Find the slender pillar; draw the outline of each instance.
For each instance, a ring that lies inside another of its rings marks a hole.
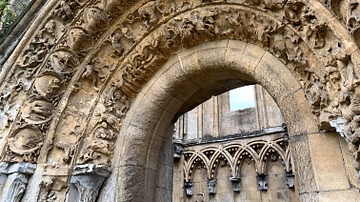
[[[18,163],[12,164],[4,162],[0,164],[0,184],[1,196],[0,201],[3,201],[16,202],[20,201],[26,189],[28,182],[29,177],[35,172],[36,166],[36,165],[28,163]]]

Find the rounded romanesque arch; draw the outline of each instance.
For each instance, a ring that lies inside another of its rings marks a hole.
[[[327,131],[336,131],[347,141],[355,160],[355,168],[360,170],[359,161],[358,111],[359,40],[358,1],[296,1],[288,0],[272,1],[208,0],[180,1],[79,0],[74,1],[50,1],[3,68],[1,75],[1,119],[0,124],[3,173],[10,174],[20,166],[29,166],[29,171],[24,172],[18,169],[17,173],[25,179],[35,179],[31,183],[41,182],[41,186],[31,186],[26,193],[34,201],[56,195],[59,201],[66,198],[66,189],[70,187],[68,197],[89,197],[94,202],[103,180],[111,174],[105,194],[118,182],[118,201],[153,199],[154,188],[148,184],[156,177],[157,160],[160,151],[158,145],[163,139],[165,131],[173,119],[213,95],[220,93],[237,86],[258,83],[268,90],[281,109],[289,128],[298,177],[300,193],[304,200],[322,197],[317,192],[342,189],[350,191],[350,183],[324,185],[331,172],[322,174],[321,165],[317,164],[321,155],[314,145],[324,137],[330,138],[328,145],[337,139]],[[93,192],[88,188],[84,178],[99,177]],[[346,171],[352,180],[355,171],[350,166]],[[84,190],[95,194],[77,194],[77,190]],[[336,165],[334,171],[346,168]],[[2,198],[14,197],[3,193]],[[113,193],[103,197],[115,197]],[[351,180],[351,186],[357,184]],[[34,173],[35,178],[28,178]]]
[[[306,102],[305,93],[301,91],[301,87],[285,65],[268,52],[254,45],[239,41],[229,40],[206,42],[179,53],[167,62],[144,86],[132,104],[128,113],[133,115],[124,119],[120,135],[123,147],[119,147],[122,151],[116,164],[119,165],[119,173],[128,177],[121,179],[118,193],[124,201],[131,200],[140,201],[143,197],[147,200],[151,200],[151,194],[158,193],[156,186],[148,182],[156,182],[159,168],[159,157],[161,153],[161,146],[168,127],[177,115],[203,102],[212,95],[216,95],[239,86],[257,83],[263,85],[274,98],[285,117],[285,121],[289,129],[289,134],[293,138],[294,156],[308,156],[304,158],[295,158],[301,186],[301,192],[310,192],[317,187],[310,161],[310,153],[309,148],[297,145],[302,143],[307,144],[307,140],[295,141],[296,138],[306,139],[307,135],[320,133],[316,121],[311,114],[310,105]],[[146,173],[140,180],[139,173]],[[141,195],[139,190],[143,190],[145,195]],[[136,194],[127,194],[136,190]]]

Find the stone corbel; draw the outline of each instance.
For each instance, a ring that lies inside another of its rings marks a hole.
[[[295,175],[291,172],[286,172],[285,175],[285,181],[287,185],[290,189],[294,189],[294,181]]]
[[[264,175],[259,175],[256,177],[258,185],[258,190],[261,191],[267,191],[268,189],[268,176]]]
[[[180,160],[182,154],[183,155],[185,150],[184,148],[184,145],[183,145],[179,143],[174,143],[174,160]]]
[[[239,192],[241,191],[240,187],[241,179],[240,177],[230,177],[229,180],[231,181],[234,193],[235,192]]]
[[[216,194],[216,180],[208,180],[208,184],[207,182],[209,194],[214,195],[212,194]]]
[[[193,183],[191,182],[185,182],[184,184],[185,192],[186,196],[193,196]]]
[[[111,171],[109,166],[101,165],[88,164],[84,165],[76,166],[71,179],[71,184],[69,192],[67,199],[68,202],[80,202],[84,201],[91,202],[95,202],[99,193],[99,191],[106,178],[109,177]]]
[[[16,202],[20,201],[26,189],[29,177],[30,176],[35,172],[36,166],[36,165],[28,163],[18,163],[12,164],[4,162],[0,163],[0,186],[1,196],[0,201],[7,201]]]

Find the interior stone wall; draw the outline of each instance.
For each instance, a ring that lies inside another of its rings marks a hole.
[[[231,179],[233,172],[231,171],[232,167],[225,161],[221,162],[217,168],[215,176],[212,179],[216,180],[216,193],[209,193],[208,180],[208,168],[204,165],[198,165],[194,162],[195,169],[187,170],[184,160],[184,152],[186,159],[187,152],[202,153],[203,151],[216,153],[218,149],[226,147],[227,144],[239,145],[243,145],[247,142],[265,141],[270,138],[282,137],[277,133],[286,131],[280,110],[269,94],[260,85],[255,85],[253,93],[255,98],[255,106],[240,110],[230,111],[230,105],[229,92],[213,97],[180,117],[175,124],[176,128],[173,136],[173,140],[177,145],[175,149],[176,160],[174,165],[173,186],[173,201],[275,201],[298,201],[295,192],[293,169],[291,165],[285,166],[287,161],[290,165],[292,160],[279,158],[276,154],[272,155],[273,160],[266,162],[267,166],[264,172],[268,178],[266,190],[259,190],[258,185],[257,178],[261,172],[255,166],[255,162],[253,157],[244,156],[245,160],[240,163],[241,172],[236,175],[242,180],[237,185],[240,190],[234,190]],[[186,172],[194,172],[191,182],[181,180],[187,175]],[[191,195],[187,193],[189,182],[192,186]],[[290,187],[284,179],[291,181]],[[239,96],[251,96],[246,93]],[[260,157],[259,161],[267,161]],[[284,151],[283,156],[290,151]],[[233,160],[239,162],[242,160]]]
[[[214,164],[214,167],[201,160],[196,160],[192,162],[187,158],[196,159],[193,157],[189,157],[190,153],[193,155],[204,155],[204,161],[210,156],[209,162],[214,161],[214,157],[220,152],[229,151],[233,153],[235,148],[246,148],[250,142],[253,146],[255,152],[258,148],[260,157],[260,149],[269,146],[266,141],[278,139],[279,143],[284,144],[283,139],[284,133],[279,133],[275,134],[265,134],[265,136],[252,137],[220,140],[214,143],[204,143],[196,145],[184,145],[184,156],[174,162],[174,189],[172,201],[176,202],[185,201],[277,201],[299,201],[295,176],[291,164],[291,158],[285,154],[290,152],[286,150],[287,146],[282,145],[285,150],[278,150],[279,152],[272,153],[268,149],[269,155],[257,158],[251,150],[247,150],[250,154],[243,153],[233,160],[218,159],[218,164]],[[209,178],[216,181],[214,188],[215,192],[210,192],[210,188],[208,184]],[[191,173],[191,181],[185,177],[185,181],[177,179],[181,176],[189,176]],[[259,168],[259,162],[263,162],[265,167],[263,171]],[[238,170],[234,173],[233,163],[238,164]],[[209,176],[209,170],[215,169],[214,176]],[[258,177],[266,177],[265,181],[259,181]],[[263,182],[267,184],[262,187],[258,183]],[[240,144],[242,147],[235,147]],[[195,167],[189,169],[189,166]],[[256,142],[260,143],[255,146]]]
[[[232,111],[230,110],[229,93],[227,92],[211,98],[178,118],[177,122],[175,124],[175,130],[174,139],[180,139],[198,141],[202,139],[226,136],[237,134],[244,134],[252,132],[264,130],[266,128],[270,129],[271,128],[281,127],[284,123],[280,110],[269,94],[260,85],[254,85],[255,107]]]

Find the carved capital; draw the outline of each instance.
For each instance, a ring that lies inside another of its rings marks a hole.
[[[183,155],[185,150],[184,147],[185,146],[180,143],[174,143],[174,160],[178,160],[182,157],[180,156]]]
[[[294,181],[295,175],[291,172],[286,172],[285,177],[285,181],[289,188],[294,189]]]
[[[35,172],[36,166],[37,165],[26,163],[18,163],[14,164],[4,163],[0,163],[0,173],[2,176],[0,184],[2,192],[0,201],[6,201],[19,202],[22,197],[24,192],[25,192],[28,181],[29,176],[33,174]]]
[[[105,180],[110,174],[110,166],[100,165],[88,164],[86,165],[81,165],[76,167],[73,173],[71,180],[71,185],[69,193],[66,201],[75,201],[80,202],[84,201],[91,202],[95,202],[99,193],[100,188]]]
[[[241,179],[240,177],[230,177],[229,180],[231,181],[234,193],[235,192],[239,192],[241,191],[240,187]]]

